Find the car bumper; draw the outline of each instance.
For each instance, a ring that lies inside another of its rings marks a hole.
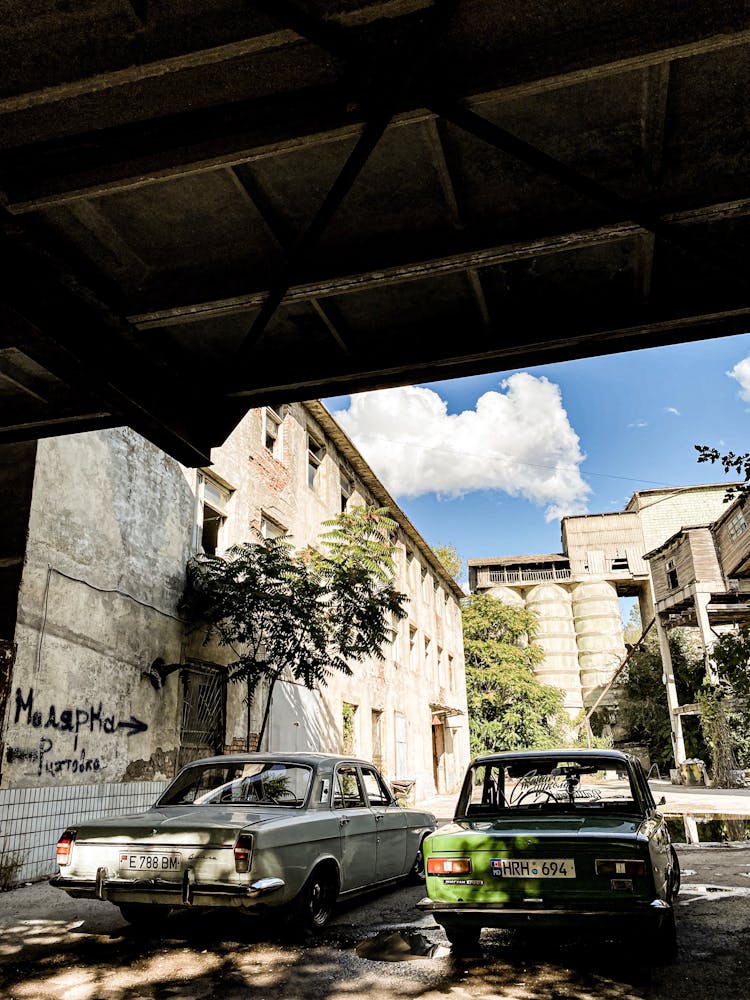
[[[105,868],[99,868],[95,879],[76,879],[59,874],[50,878],[50,884],[67,892],[71,897],[107,900],[115,903],[126,902],[150,902],[174,907],[196,905],[201,906],[254,905],[258,899],[275,895],[285,888],[285,881],[279,878],[261,878],[247,885],[197,882],[191,870],[186,870],[180,882],[156,878],[150,879],[129,879],[111,878]]]
[[[443,926],[465,926],[506,928],[511,929],[536,926],[540,927],[593,928],[604,925],[608,928],[649,925],[656,930],[669,919],[673,907],[659,899],[612,907],[604,905],[599,906],[519,907],[491,903],[458,905],[453,902],[441,902],[425,897],[416,904],[419,909],[431,913],[436,921]]]

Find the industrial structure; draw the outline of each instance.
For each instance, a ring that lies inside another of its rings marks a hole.
[[[745,537],[739,548],[728,545],[730,523],[736,532],[741,510],[732,515],[725,502],[727,484],[637,491],[621,512],[566,517],[562,521],[562,554],[512,556],[469,560],[470,591],[488,593],[508,603],[524,606],[535,613],[538,623],[537,641],[546,655],[536,671],[540,680],[563,690],[567,710],[575,720],[601,699],[604,706],[617,695],[604,693],[626,654],[619,598],[636,597],[645,627],[655,616],[663,656],[677,759],[684,760],[684,747],[665,630],[676,620],[675,609],[689,610],[679,623],[698,624],[707,606],[715,619],[734,620],[742,602],[731,596],[736,587],[726,578],[747,571],[750,540]],[[665,591],[663,559],[674,558],[675,552],[696,553],[698,539],[712,571],[707,577],[698,558],[682,568],[681,587]],[[721,569],[713,540],[722,539],[725,567]],[[708,626],[701,633],[705,646],[711,646]],[[720,599],[712,595],[719,591],[728,596]],[[685,526],[704,524],[699,530]]]

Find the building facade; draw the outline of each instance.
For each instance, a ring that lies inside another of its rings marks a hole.
[[[67,822],[88,815],[147,804],[182,763],[202,755],[256,746],[267,691],[259,690],[248,708],[242,686],[226,682],[231,653],[188,629],[179,609],[188,559],[199,551],[219,554],[253,534],[287,534],[296,549],[316,542],[324,523],[352,504],[388,506],[397,523],[397,588],[408,594],[407,616],[382,658],[354,666],[351,678],[337,674],[318,691],[282,680],[275,688],[262,749],[345,751],[377,761],[388,778],[405,784],[416,798],[456,790],[468,760],[468,734],[459,588],[324,406],[314,402],[249,412],[204,470],[184,468],[129,429],[104,430],[0,449],[15,478],[9,519],[0,533],[0,668],[2,849],[24,855],[21,878],[43,874],[50,848]],[[24,836],[9,812],[33,830],[34,837]]]

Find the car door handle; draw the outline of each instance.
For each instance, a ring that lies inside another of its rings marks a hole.
[[[339,825],[342,826],[349,823],[350,821],[349,817],[345,816],[341,816],[340,818],[339,816]]]
[[[384,818],[382,814],[377,813],[376,812],[375,817],[376,822],[380,822]]]

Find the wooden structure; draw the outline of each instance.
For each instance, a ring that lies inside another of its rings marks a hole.
[[[3,5],[0,77],[0,443],[126,423],[187,465],[203,465],[249,407],[740,332],[748,325],[748,93],[750,81],[750,23],[745,2],[690,0],[499,4],[485,0],[174,0],[31,0]]]

